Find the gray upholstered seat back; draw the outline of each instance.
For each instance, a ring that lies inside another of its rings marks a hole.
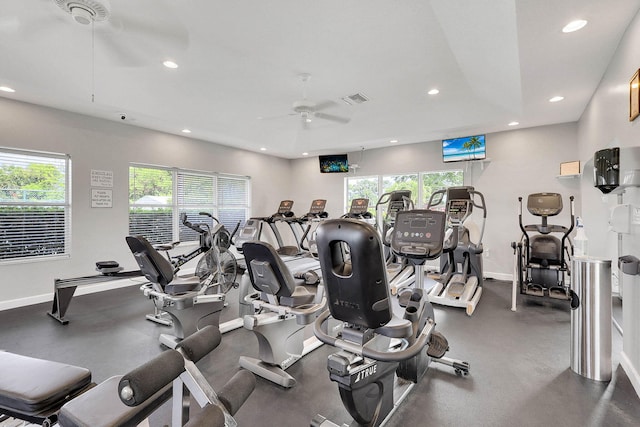
[[[291,273],[275,250],[270,244],[259,241],[246,242],[243,246],[243,251],[251,282],[254,288],[259,291],[279,297],[291,297],[296,289],[296,283]]]
[[[172,281],[174,277],[173,271],[173,267],[169,261],[163,256],[142,236],[127,236],[126,240],[129,247],[144,276],[153,284],[156,284],[162,287],[162,289]]]

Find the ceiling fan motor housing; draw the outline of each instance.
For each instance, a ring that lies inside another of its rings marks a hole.
[[[87,25],[95,21],[102,21],[107,19],[109,15],[109,6],[106,0],[54,0],[55,3],[63,10],[71,15],[75,21],[83,25]]]

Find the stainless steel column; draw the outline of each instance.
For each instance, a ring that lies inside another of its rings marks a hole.
[[[578,374],[590,379],[598,381],[610,381],[612,373],[611,354],[612,341],[611,334],[612,327],[611,314],[611,260],[607,260],[590,257],[575,257],[572,262],[572,289],[578,295],[580,302],[579,307],[571,312],[571,369]]]

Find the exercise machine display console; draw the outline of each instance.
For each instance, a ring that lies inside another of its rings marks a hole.
[[[401,256],[409,258],[430,258],[439,256],[442,251],[444,236],[445,222],[446,218],[444,212],[425,210],[415,210],[413,211],[403,211],[397,212],[395,227],[392,240],[392,248],[394,252]]]

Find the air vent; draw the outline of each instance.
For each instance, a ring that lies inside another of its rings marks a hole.
[[[357,94],[350,95],[342,98],[342,100],[346,103],[350,105],[361,104],[368,101],[369,99],[367,96],[361,93],[355,93]]]

